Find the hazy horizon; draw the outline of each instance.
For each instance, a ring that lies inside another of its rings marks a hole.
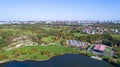
[[[42,20],[119,20],[120,16],[119,17],[120,11],[120,7],[119,9],[120,3],[119,5],[120,1],[120,0],[1,0],[0,3],[0,10],[1,8],[0,15],[0,20],[25,20],[23,21],[32,20],[37,20],[35,21]]]

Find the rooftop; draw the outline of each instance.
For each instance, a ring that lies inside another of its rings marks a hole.
[[[67,44],[71,46],[79,46],[77,47],[85,45],[85,43],[80,41],[72,40],[67,40]]]
[[[92,49],[96,50],[103,51],[107,48],[106,47],[105,45],[98,44]]]

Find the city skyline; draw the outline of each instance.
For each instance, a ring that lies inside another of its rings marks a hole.
[[[0,15],[0,20],[26,20],[24,21],[29,20],[120,20],[119,17],[120,19],[119,13],[120,15],[120,7],[119,9],[120,3],[119,5],[120,1],[118,0],[1,0],[0,3],[0,10],[1,8]]]

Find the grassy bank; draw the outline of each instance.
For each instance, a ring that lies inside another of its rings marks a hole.
[[[45,46],[28,46],[22,47],[8,51],[1,52],[0,57],[0,59],[1,61],[5,59],[14,60],[47,60],[52,57],[57,55],[66,54],[64,53],[78,54],[80,51],[76,49],[64,46],[58,45],[49,45]]]

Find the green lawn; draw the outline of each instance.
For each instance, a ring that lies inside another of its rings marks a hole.
[[[111,34],[112,37],[120,40],[120,34]]]
[[[25,35],[31,35],[36,36],[36,33],[34,33],[28,30],[29,31],[21,32]]]
[[[64,28],[58,28],[46,27],[42,26],[41,29],[44,29],[46,31],[52,31],[50,30],[59,31],[63,29]]]
[[[0,29],[0,30],[5,32],[8,31],[18,31],[18,29],[8,28],[10,29],[6,28],[8,29]]]
[[[76,33],[72,33],[74,36],[79,37],[86,35],[88,34],[86,34]]]
[[[18,48],[13,50],[1,52],[0,57],[1,60],[1,55],[4,55],[8,57],[8,59],[15,60],[35,60],[33,59],[42,60],[46,60],[56,55],[58,55],[68,53],[77,53],[77,55],[80,51],[77,49],[72,48],[60,45],[56,45],[58,44],[54,45],[42,46],[27,46]],[[41,52],[43,51],[47,51],[50,53],[47,55],[42,55]],[[19,54],[19,56],[15,57],[15,54]],[[38,50],[34,52],[33,50],[32,52],[33,49]]]
[[[48,37],[43,37],[41,40],[44,42],[50,43],[54,41],[54,36],[50,36]]]

